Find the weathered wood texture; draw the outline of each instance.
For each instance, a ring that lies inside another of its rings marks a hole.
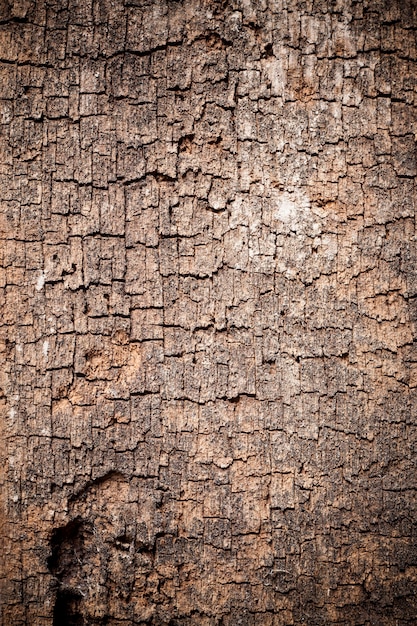
[[[0,17],[1,127],[1,293],[3,502],[2,626],[128,625],[132,624],[226,626],[354,625],[403,626],[417,623],[416,471],[416,353],[413,342],[417,290],[415,224],[417,54],[415,1],[384,0],[2,0]]]

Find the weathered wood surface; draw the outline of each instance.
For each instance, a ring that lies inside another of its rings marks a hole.
[[[0,0],[1,237],[2,453],[2,626],[128,625],[132,624],[226,626],[355,625],[402,626],[416,624],[416,360],[414,343],[417,287],[415,238],[416,116],[417,79],[416,4],[413,0],[128,0]]]

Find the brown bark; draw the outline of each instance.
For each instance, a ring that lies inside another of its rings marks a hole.
[[[417,283],[415,267],[416,5],[412,0],[47,0],[5,0],[0,4],[1,154],[2,408],[3,507],[2,626],[126,625],[130,624],[226,626],[353,625],[403,626],[416,623],[416,354],[414,340]]]

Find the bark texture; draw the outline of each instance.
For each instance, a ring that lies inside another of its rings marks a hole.
[[[417,291],[415,219],[417,57],[415,1],[404,0],[0,0],[1,248],[2,454],[2,626],[126,626],[130,624],[225,626],[356,625],[403,626],[417,623],[416,352],[413,342]]]

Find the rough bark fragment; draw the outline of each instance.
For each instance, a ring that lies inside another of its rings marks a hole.
[[[415,466],[417,358],[414,341],[417,287],[415,233],[417,15],[414,2],[276,0],[219,2],[214,0],[82,1],[9,0],[0,4],[1,257],[0,262],[2,371],[0,375],[2,499],[1,626],[138,624],[173,625],[411,625],[417,621],[416,478]]]

